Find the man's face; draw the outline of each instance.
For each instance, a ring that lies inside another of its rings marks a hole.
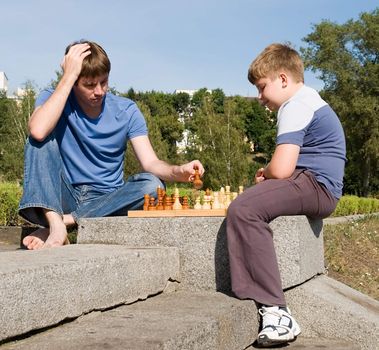
[[[101,107],[105,95],[106,95],[108,88],[108,74],[106,74],[96,77],[82,77],[78,79],[77,83],[73,87],[75,95],[80,105],[84,111],[92,110],[96,110]]]

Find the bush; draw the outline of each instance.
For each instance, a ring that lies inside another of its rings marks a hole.
[[[359,214],[367,214],[374,213],[379,211],[379,199],[373,198],[368,198],[349,195],[341,197],[337,205],[337,207],[332,216],[343,216]]]
[[[18,206],[22,193],[22,189],[17,183],[2,182],[0,185],[0,226],[16,226],[21,224],[21,220],[18,215]]]

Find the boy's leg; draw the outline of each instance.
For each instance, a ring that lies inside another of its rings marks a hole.
[[[19,207],[19,214],[29,222],[45,227],[37,230],[30,235],[24,238],[23,244],[30,249],[37,249],[41,248],[49,236],[49,246],[57,244],[52,242],[62,241],[63,234],[68,235],[64,226],[62,226],[63,220],[63,213],[69,213],[75,209],[76,205],[75,200],[67,186],[67,180],[65,183],[62,168],[62,162],[58,145],[53,135],[41,143],[29,138],[25,147],[25,158],[24,181],[23,195]],[[66,218],[67,223],[70,220]]]
[[[231,203],[228,209],[227,222],[227,232],[232,284],[233,291],[240,299],[252,299],[261,304],[266,305],[285,306],[286,304],[274,247],[272,233],[268,223],[280,215],[305,215],[316,218],[327,217],[334,209],[337,201],[308,171],[297,171],[288,179],[282,179],[266,180],[247,190]]]
[[[72,214],[72,215],[76,222],[83,217],[101,217],[110,216],[127,215],[127,211],[142,208],[144,201],[144,193],[156,197],[157,195],[156,189],[159,187],[164,188],[165,186],[162,181],[151,173],[140,173],[129,177],[123,186],[109,193],[100,192],[92,187],[91,188],[83,186],[78,194],[79,202],[78,207]]]

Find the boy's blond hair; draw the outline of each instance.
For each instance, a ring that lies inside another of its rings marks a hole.
[[[65,51],[65,54],[67,54],[70,48],[75,45],[79,44],[88,43],[90,47],[91,54],[87,56],[83,59],[81,72],[78,78],[85,77],[90,77],[94,78],[105,74],[109,74],[111,68],[111,64],[109,59],[105,51],[99,44],[83,39],[79,41],[74,42],[68,46]]]
[[[248,71],[248,78],[251,83],[254,84],[261,78],[273,78],[281,71],[283,71],[290,75],[297,82],[304,82],[304,66],[302,60],[299,55],[298,52],[288,45],[287,44],[273,43],[264,49],[255,59],[251,64]]]

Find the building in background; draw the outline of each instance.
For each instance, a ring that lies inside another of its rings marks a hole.
[[[6,93],[8,90],[8,79],[5,73],[0,71],[0,90],[5,90]]]

